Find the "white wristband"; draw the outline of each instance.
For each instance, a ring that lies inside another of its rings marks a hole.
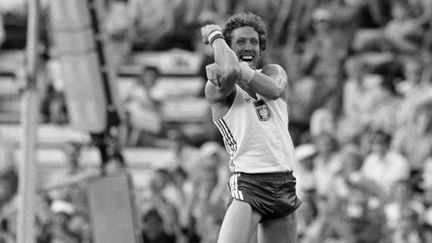
[[[213,38],[218,35],[220,35],[223,39],[223,35],[221,31],[220,30],[216,30],[214,31],[209,34],[207,39],[210,45],[211,45],[214,40]]]

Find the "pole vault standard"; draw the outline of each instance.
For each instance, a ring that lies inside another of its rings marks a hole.
[[[27,0],[28,13],[27,20],[27,34],[25,66],[26,74],[26,83],[22,97],[21,120],[22,131],[21,138],[21,147],[22,155],[19,160],[19,177],[18,200],[17,237],[17,242],[22,243],[35,243],[35,231],[34,227],[35,221],[34,202],[35,204],[37,166],[35,145],[36,146],[39,109],[39,99],[37,87],[38,45],[39,21],[39,0]]]

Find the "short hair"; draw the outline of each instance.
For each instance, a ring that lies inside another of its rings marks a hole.
[[[230,47],[231,45],[232,36],[231,38],[232,31],[238,28],[248,26],[254,28],[258,32],[260,49],[263,52],[266,48],[266,30],[265,25],[263,21],[259,16],[247,11],[248,12],[241,12],[234,15],[229,18],[225,26],[223,34],[226,42]]]
[[[159,75],[159,73],[160,73],[158,68],[156,66],[150,65],[145,65],[143,69],[144,69],[144,72],[153,72],[157,75]]]
[[[389,133],[381,129],[376,129],[376,130],[372,132],[372,136],[371,138],[372,142],[384,143],[384,144],[388,145],[390,144],[392,139],[392,135]]]

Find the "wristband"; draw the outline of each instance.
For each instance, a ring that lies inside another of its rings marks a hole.
[[[214,30],[216,31],[211,32],[208,37],[208,41],[211,46],[212,44],[215,40],[220,38],[223,39],[224,39],[224,37],[221,31],[218,30]]]

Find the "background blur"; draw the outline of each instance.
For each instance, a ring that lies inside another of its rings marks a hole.
[[[103,6],[102,32],[106,34],[109,57],[115,71],[115,86],[120,102],[121,120],[108,144],[116,151],[107,151],[106,172],[115,175],[127,172],[132,178],[133,200],[140,233],[145,242],[215,242],[227,203],[228,158],[217,130],[213,124],[203,92],[206,65],[213,62],[211,48],[202,44],[199,28],[208,22],[222,25],[231,14],[244,10],[260,15],[266,24],[268,45],[260,64],[277,63],[286,68],[289,79],[289,128],[296,147],[298,190],[304,202],[298,212],[300,242],[348,242],[411,243],[432,242],[432,0],[178,0],[105,0]],[[68,96],[66,79],[70,82],[74,77],[64,75],[59,60],[53,51],[55,30],[51,28],[49,11],[50,1],[42,0],[41,31],[39,37],[40,61],[37,86],[40,93],[37,157],[38,167],[38,196],[35,200],[38,242],[93,242],[92,233],[98,226],[92,223],[88,196],[89,178],[99,170],[101,157],[89,133],[72,125],[70,109],[78,97]],[[18,181],[17,164],[19,149],[22,92],[24,81],[27,13],[25,0],[0,0],[0,243],[16,242],[16,198]]]

